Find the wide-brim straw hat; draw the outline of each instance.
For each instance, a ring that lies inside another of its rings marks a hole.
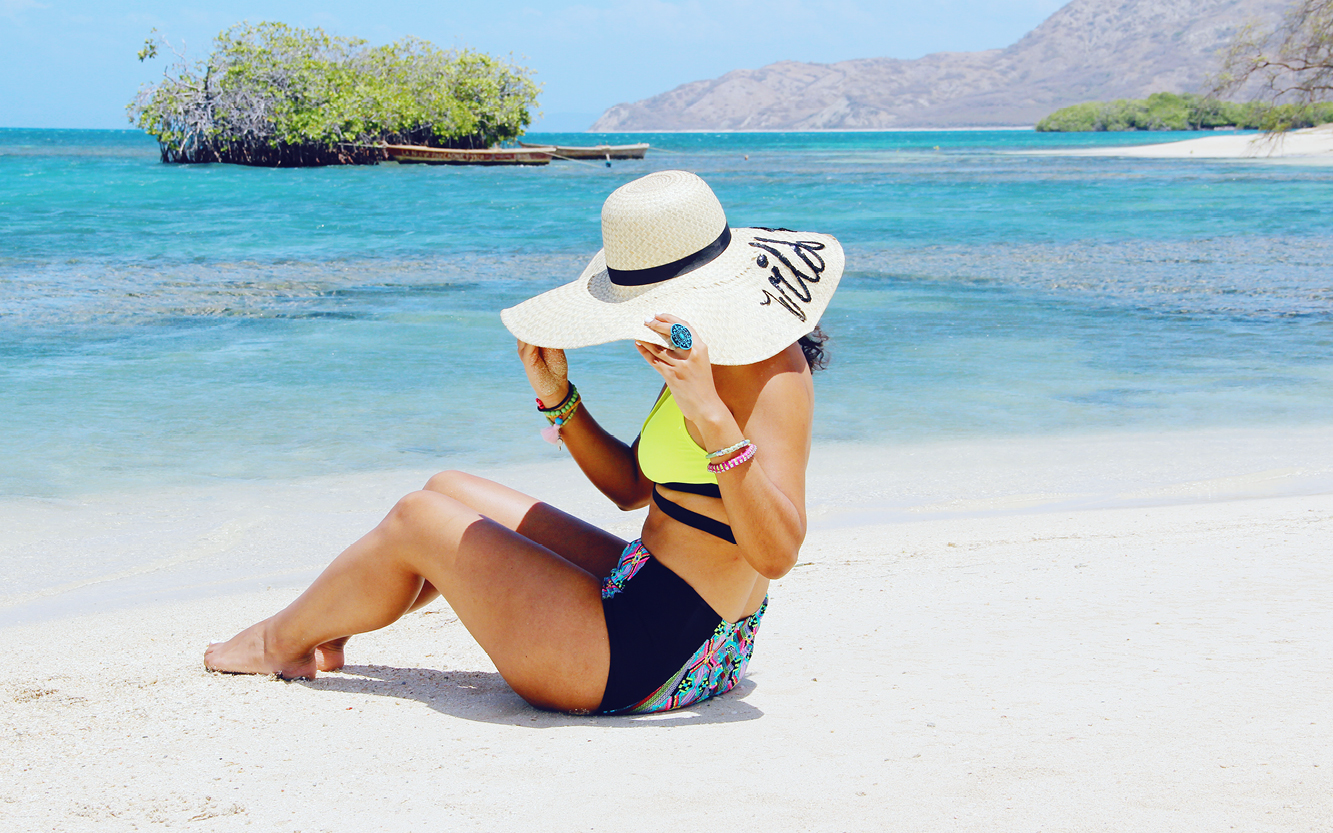
[[[688,171],[662,171],[630,182],[610,194],[602,209],[603,247],[576,280],[501,311],[502,322],[519,340],[542,347],[575,348],[631,338],[671,346],[643,322],[659,312],[685,319],[696,337],[706,345],[713,365],[745,365],[772,357],[814,329],[839,282],[845,262],[842,248],[833,236],[782,229],[730,228],[718,199],[703,180]]]

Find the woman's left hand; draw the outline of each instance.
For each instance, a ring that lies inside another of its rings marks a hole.
[[[697,333],[691,330],[692,346],[687,350],[664,347],[651,342],[635,341],[636,347],[652,367],[662,375],[684,417],[695,424],[715,418],[727,408],[716,391],[707,346],[700,339]],[[684,320],[670,314],[659,314],[645,321],[645,326],[662,336],[663,340],[671,343],[671,329],[674,324],[689,326]]]

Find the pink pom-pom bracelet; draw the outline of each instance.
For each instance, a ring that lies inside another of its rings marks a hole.
[[[717,474],[732,469],[748,461],[754,457],[757,451],[757,447],[752,442],[744,446],[744,450],[736,456],[724,462],[718,463],[709,463],[706,468],[710,473]]]
[[[540,398],[537,399],[537,407],[539,412],[546,416],[550,424],[541,430],[541,435],[544,440],[558,446],[562,444],[560,430],[563,425],[568,422],[581,403],[581,397],[574,385],[570,382],[568,393],[561,403],[551,408],[545,408]]]

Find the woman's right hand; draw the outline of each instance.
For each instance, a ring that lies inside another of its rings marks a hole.
[[[529,382],[534,392],[541,401],[544,407],[549,408],[559,404],[568,393],[568,365],[563,349],[539,347],[519,340],[517,343],[519,355]]]

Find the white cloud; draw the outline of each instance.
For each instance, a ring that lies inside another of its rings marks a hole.
[[[47,8],[48,5],[37,0],[0,0],[0,17],[7,17],[11,19],[16,19],[23,13],[31,10]]]

